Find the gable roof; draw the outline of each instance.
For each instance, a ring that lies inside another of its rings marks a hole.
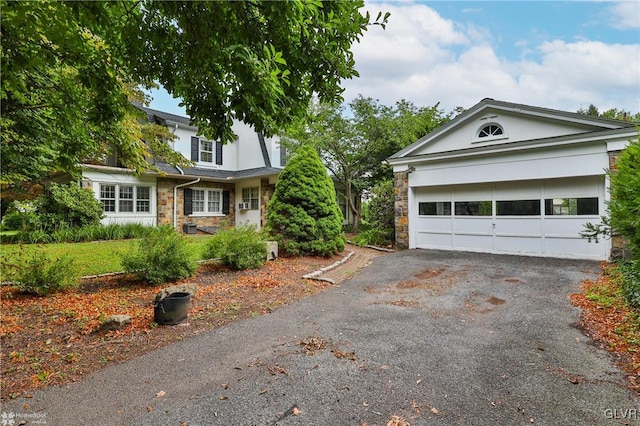
[[[591,116],[583,114],[495,100],[490,98],[485,98],[477,104],[412,144],[392,155],[388,160],[397,160],[415,155],[419,155],[419,151],[443,136],[453,132],[458,128],[482,116],[489,111],[496,111],[516,115],[534,120],[551,120],[582,128],[583,130],[575,134],[586,134],[623,129],[634,128],[635,124],[630,122]]]
[[[147,115],[148,121],[154,123],[163,125],[172,124],[177,124],[193,129],[197,129],[197,127],[192,125],[191,120],[189,117],[182,116],[148,108],[143,106],[139,104],[134,104],[134,106],[139,109]]]

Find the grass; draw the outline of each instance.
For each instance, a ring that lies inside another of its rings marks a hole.
[[[44,249],[46,253],[55,258],[72,258],[81,276],[95,275],[122,271],[121,258],[136,246],[139,240],[113,240],[111,241],[104,241],[81,243],[40,244],[36,245],[0,244],[0,256],[2,260],[0,267],[0,280],[4,281],[9,279],[4,267],[5,262],[10,263],[19,257],[21,249],[26,256],[36,250]],[[188,246],[193,259],[200,260],[206,243],[211,236],[203,235],[187,235]]]

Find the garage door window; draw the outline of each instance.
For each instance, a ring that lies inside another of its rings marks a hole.
[[[511,201],[496,201],[497,216],[540,216],[541,212],[540,204],[541,205],[540,200],[515,200]]]
[[[549,216],[552,215],[598,215],[598,197],[592,197],[590,198],[565,198],[545,199],[545,215]]]
[[[492,216],[492,201],[469,201],[467,202],[455,202],[455,216]]]
[[[421,202],[418,204],[419,210],[419,215],[444,216],[451,216],[451,202]]]

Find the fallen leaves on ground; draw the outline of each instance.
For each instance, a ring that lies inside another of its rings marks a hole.
[[[318,292],[329,286],[326,282],[301,279],[303,275],[329,265],[342,258],[343,254],[327,258],[315,257],[282,258],[268,262],[260,270],[234,271],[215,263],[202,265],[194,278],[180,282],[197,283],[198,295],[192,300],[188,320],[177,326],[158,326],[153,320],[153,300],[158,291],[170,285],[151,286],[124,276],[105,277],[86,281],[77,290],[41,297],[22,294],[7,286],[0,287],[0,341],[2,345],[0,353],[0,383],[2,400],[30,394],[34,389],[80,380],[83,376],[113,363],[119,363],[209,329],[226,324],[236,319],[269,313],[278,307]],[[96,331],[102,322],[111,314],[126,314],[132,317],[132,324],[120,330],[104,332]]]
[[[640,394],[640,312],[626,304],[622,295],[619,278],[615,273],[613,265],[605,263],[601,265],[602,273],[595,281],[589,280],[582,283],[582,293],[570,295],[572,305],[582,308],[581,319],[582,326],[586,334],[614,354],[621,368],[628,373],[631,388]]]

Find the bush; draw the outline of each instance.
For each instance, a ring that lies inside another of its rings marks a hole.
[[[18,256],[18,263],[9,266],[14,270],[13,279],[18,283],[14,286],[21,291],[27,293],[42,296],[67,289],[78,287],[79,282],[75,268],[73,264],[73,260],[69,258],[51,258],[42,250],[38,250],[27,256],[22,255]]]
[[[226,265],[237,270],[258,268],[264,264],[266,260],[266,244],[259,233],[256,230],[255,226],[244,225],[234,228],[229,228],[218,231],[206,244],[204,252],[204,257],[209,259],[218,258]]]
[[[91,190],[85,189],[73,184],[67,185],[61,185],[53,183],[46,194],[38,198],[35,203],[37,211],[40,216],[40,225],[46,230],[53,230],[61,227],[79,227],[99,224],[104,214],[102,204],[95,197]]]
[[[125,270],[154,285],[174,281],[192,276],[197,268],[196,262],[191,257],[187,247],[187,243],[184,237],[175,232],[171,226],[163,226],[154,229],[138,243],[136,250],[123,257],[122,264]]]
[[[353,243],[359,246],[365,246],[369,245],[378,246],[382,246],[390,243],[388,233],[382,230],[375,228],[362,231],[354,237]]]
[[[611,178],[611,200],[609,204],[609,210],[611,214],[611,226],[614,231],[628,240],[633,259],[640,260],[640,133],[637,140],[630,143],[621,153],[617,162],[617,170],[609,174]]]
[[[357,244],[366,245],[380,245],[393,244],[395,238],[394,195],[393,180],[388,180],[372,188],[373,199],[367,204],[367,208],[363,210],[364,222],[366,223],[365,230],[356,239]]]
[[[2,230],[28,231],[32,230],[37,227],[39,222],[35,206],[30,201],[14,201],[7,210],[6,214],[2,217]]]
[[[309,254],[313,255],[330,256],[344,250],[345,240],[342,230],[342,214],[337,203],[334,185],[315,149],[310,146],[302,146],[287,163],[280,175],[272,198],[267,208],[267,221],[265,229],[279,244],[284,254],[292,256]]]
[[[640,310],[640,261],[634,261],[621,264],[621,271],[623,276],[622,287],[625,297],[630,305]]]

